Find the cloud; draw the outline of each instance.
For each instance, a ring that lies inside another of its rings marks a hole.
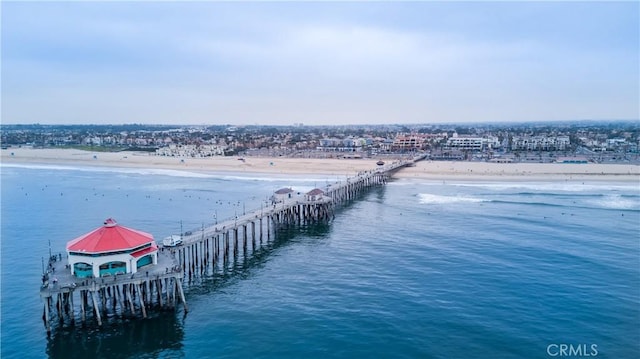
[[[588,5],[579,5],[579,20],[559,11],[555,4],[473,4],[492,13],[492,17],[469,11],[467,6],[426,3],[383,4],[184,3],[115,3],[61,4],[31,3],[3,7],[3,122],[22,122],[117,122],[250,123],[330,123],[336,120],[345,123],[516,120],[629,117],[638,116],[638,36],[625,31],[638,23],[637,16],[620,20],[620,9],[606,7],[606,18],[598,18]],[[605,31],[617,38],[609,45],[595,30]],[[548,21],[554,32],[538,29],[541,19]],[[572,28],[563,27],[563,18]]]

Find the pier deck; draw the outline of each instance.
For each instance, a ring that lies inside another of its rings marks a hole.
[[[74,290],[95,290],[94,288],[115,283],[120,284],[134,284],[150,278],[155,279],[176,273],[181,276],[181,271],[174,257],[167,251],[161,249],[158,253],[158,264],[145,266],[136,273],[122,274],[97,278],[79,278],[71,274],[69,266],[66,263],[67,255],[63,254],[53,255],[48,268],[48,280],[43,280],[43,284],[40,289],[40,295],[44,298],[53,296],[61,292],[66,292]]]

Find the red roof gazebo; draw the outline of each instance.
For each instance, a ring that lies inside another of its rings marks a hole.
[[[135,273],[140,267],[150,264],[157,264],[157,246],[152,235],[148,233],[121,226],[114,219],[108,218],[102,226],[67,243],[67,250],[69,257],[69,263],[72,268],[72,273],[81,277],[93,277],[113,275],[124,273]]]
[[[136,230],[119,225],[114,219],[110,218],[104,222],[104,225],[94,230],[67,243],[67,250],[73,252],[96,253],[101,253],[118,251],[134,249],[154,241],[153,236],[148,233]]]

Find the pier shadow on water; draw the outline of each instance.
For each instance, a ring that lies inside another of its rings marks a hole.
[[[84,328],[80,326],[61,328],[57,328],[47,340],[46,352],[49,358],[79,359],[92,358],[98,359],[107,358],[156,358],[161,352],[163,357],[178,358],[184,357],[182,341],[184,336],[182,317],[171,311],[153,313],[148,319],[114,319],[105,321],[101,328],[91,325]]]
[[[235,254],[231,254],[226,265],[221,257],[215,266],[208,265],[200,274],[194,274],[190,279],[187,275],[184,281],[186,298],[188,303],[190,297],[214,293],[241,280],[247,279],[264,267],[277,252],[289,246],[297,244],[304,240],[305,244],[309,245],[316,241],[320,241],[328,236],[331,230],[331,222],[283,226],[275,230],[269,239],[264,238],[262,244],[258,241],[254,250],[249,243],[246,253],[241,249]]]

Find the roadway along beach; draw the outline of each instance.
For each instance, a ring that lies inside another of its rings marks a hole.
[[[321,174],[342,176],[355,174],[360,171],[366,171],[376,167],[377,159],[329,159],[268,157],[245,157],[242,161],[239,156],[196,158],[165,157],[137,152],[95,152],[70,149],[50,149],[10,148],[1,151],[1,160],[3,164],[82,166],[124,167],[177,170],[204,172],[224,172],[287,175]],[[640,166],[632,164],[603,164],[525,163],[499,163],[452,161],[419,161],[415,167],[404,168],[396,173],[393,177],[435,180],[605,180],[640,181]]]

